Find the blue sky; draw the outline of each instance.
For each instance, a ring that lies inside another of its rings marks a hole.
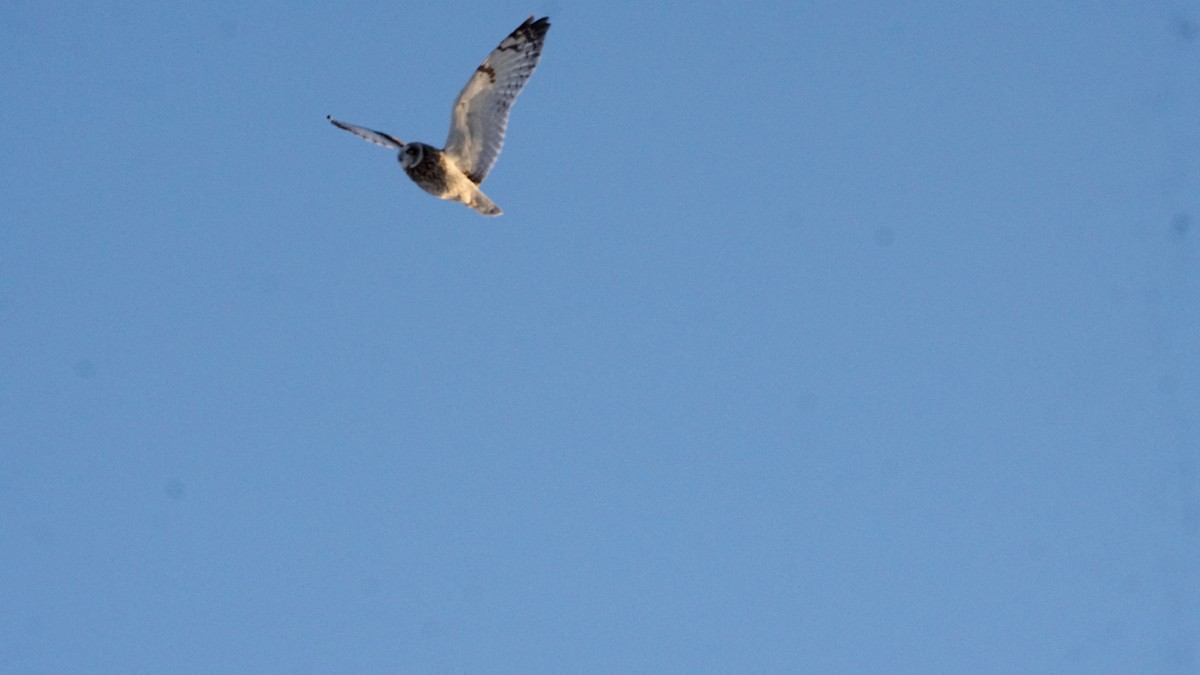
[[[1193,2],[1042,3],[696,3],[683,10],[633,3],[352,3],[2,4],[0,12],[0,670],[14,672],[1191,672],[1200,667],[1200,200],[1200,6]],[[507,214],[494,220],[427,196],[408,181],[392,156],[328,125],[325,114],[441,146],[453,97],[488,51],[531,12],[552,18],[542,64],[513,110],[506,149],[483,187]]]

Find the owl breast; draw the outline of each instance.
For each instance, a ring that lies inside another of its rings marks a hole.
[[[422,146],[423,153],[419,162],[413,166],[404,168],[405,172],[414,182],[428,193],[441,197],[449,191],[449,183],[446,166],[446,159],[443,152],[430,146]]]

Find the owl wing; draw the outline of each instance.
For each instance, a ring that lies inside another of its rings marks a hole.
[[[369,129],[337,120],[327,115],[328,120],[337,127],[350,132],[364,139],[381,146],[399,149],[403,147],[404,143],[400,140],[389,134]]]
[[[494,164],[502,148],[511,106],[537,66],[550,23],[546,17],[536,20],[531,16],[502,41],[476,70],[454,103],[450,130],[444,152],[475,184],[481,183]]]

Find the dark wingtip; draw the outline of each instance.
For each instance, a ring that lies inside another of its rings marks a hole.
[[[532,15],[516,31],[527,31],[532,35],[540,37],[545,35],[550,27],[549,18],[545,17],[535,20]]]

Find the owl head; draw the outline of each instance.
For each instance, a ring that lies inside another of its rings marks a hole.
[[[417,143],[411,143],[404,146],[399,152],[398,159],[404,169],[410,169],[420,164],[424,157],[424,149],[422,145]]]

